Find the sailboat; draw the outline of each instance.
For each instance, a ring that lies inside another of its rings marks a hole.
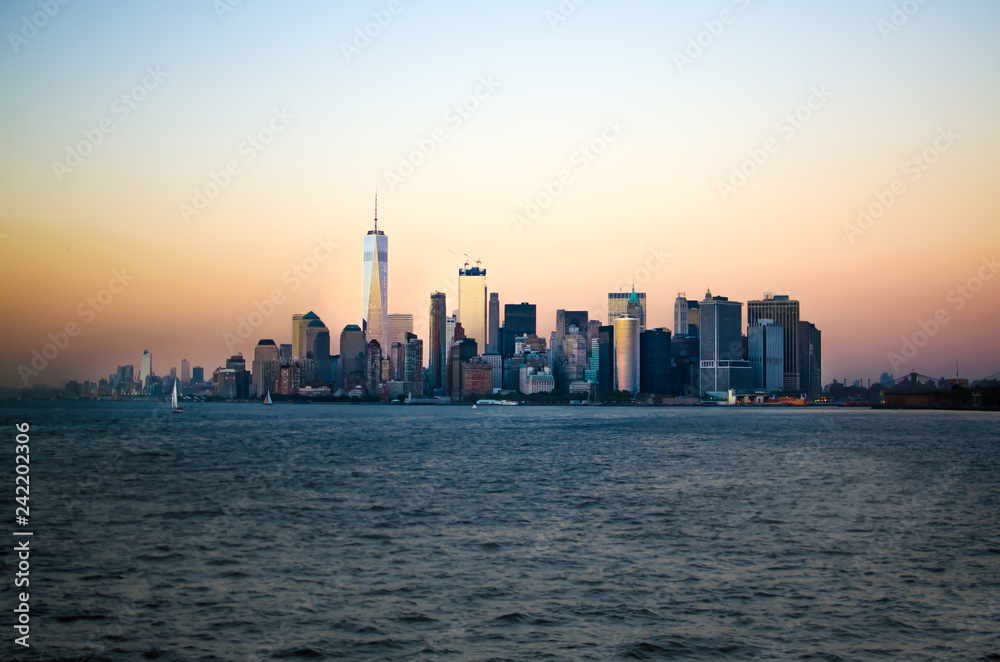
[[[171,413],[179,413],[183,411],[182,407],[179,404],[178,391],[177,386],[177,382],[175,379],[171,396]]]
[[[272,405],[273,403],[270,395],[270,391],[268,390],[265,400],[263,402],[264,405]]]

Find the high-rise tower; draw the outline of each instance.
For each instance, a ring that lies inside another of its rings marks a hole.
[[[487,346],[487,303],[486,270],[478,267],[464,268],[459,270],[459,321],[464,329],[466,338],[472,338],[484,352]]]
[[[622,391],[627,391],[633,394],[639,392],[640,378],[640,342],[639,321],[637,317],[627,314],[614,319],[614,339],[615,357],[614,366],[615,390]]]
[[[374,226],[365,236],[363,246],[362,303],[362,329],[366,331],[367,341],[378,340],[380,347],[387,347],[388,317],[387,295],[388,247],[388,237],[377,227],[377,194],[376,194]]]
[[[770,319],[774,324],[783,328],[784,338],[783,349],[784,353],[783,362],[783,386],[787,389],[800,389],[799,340],[800,305],[799,301],[790,299],[789,295],[774,295],[766,292],[763,300],[752,300],[747,303],[748,326],[753,326],[763,319]]]
[[[640,333],[645,330],[646,314],[646,293],[636,293],[633,283],[632,291],[628,293],[621,292],[608,294],[608,324],[613,326],[614,320],[625,315],[635,316],[638,320]]]
[[[446,318],[446,294],[438,292],[431,293],[430,300],[429,329],[429,387],[433,395],[436,389],[444,389],[446,384],[448,337]]]

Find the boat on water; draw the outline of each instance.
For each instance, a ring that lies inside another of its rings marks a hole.
[[[479,399],[473,406],[491,405],[502,406],[516,406],[520,404],[519,402],[515,401],[504,400],[488,399]]]
[[[262,404],[267,405],[272,405],[273,403],[270,395],[270,391],[268,390],[266,397]]]
[[[180,413],[184,410],[179,404],[179,398],[177,385],[177,381],[175,379],[171,396],[171,413]]]

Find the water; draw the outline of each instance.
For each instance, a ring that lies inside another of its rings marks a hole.
[[[13,422],[31,422],[31,649],[12,644],[13,554],[5,558],[3,652],[21,660],[715,660],[1000,660],[1000,415],[985,413],[895,412],[805,409],[523,408],[196,404],[171,417],[164,403],[85,403],[0,409],[8,437],[4,463],[5,484],[13,484]],[[8,500],[6,524],[13,531],[13,502]]]

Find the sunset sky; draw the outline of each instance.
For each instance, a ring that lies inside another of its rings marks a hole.
[[[101,378],[151,350],[154,372],[165,375],[185,357],[209,373],[231,354],[224,338],[275,292],[281,302],[237,349],[249,357],[258,337],[291,343],[291,314],[313,310],[330,326],[335,352],[343,325],[360,323],[362,237],[372,224],[374,190],[378,187],[379,225],[389,236],[389,309],[414,315],[417,335],[426,339],[429,293],[445,291],[449,310],[457,308],[455,281],[466,254],[480,260],[502,304],[528,301],[538,305],[540,336],[553,330],[556,308],[583,309],[606,321],[608,292],[631,286],[648,294],[647,327],[672,326],[676,293],[701,300],[706,290],[744,302],[770,292],[791,295],[823,333],[823,381],[877,378],[883,371],[948,376],[983,377],[1000,371],[1000,285],[995,258],[1000,252],[1000,38],[1000,4],[989,0],[942,2],[741,0],[705,2],[424,2],[280,3],[260,0],[98,3],[12,0],[0,6],[0,257],[0,386],[23,386],[17,369],[69,324],[80,329],[30,384]],[[889,355],[923,332],[929,335],[913,357],[893,367]],[[858,225],[860,207],[874,214]]]

